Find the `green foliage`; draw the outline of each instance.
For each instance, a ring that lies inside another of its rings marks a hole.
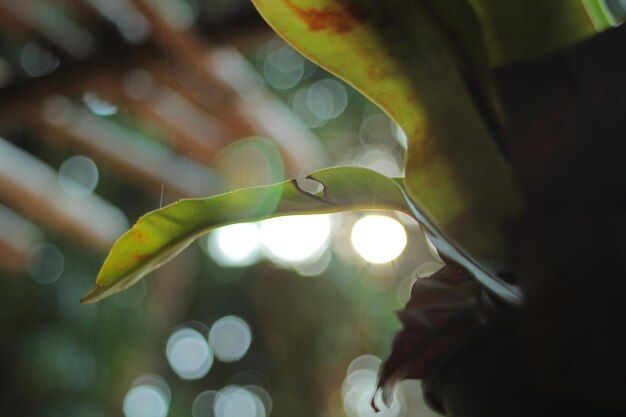
[[[592,5],[598,1],[580,0],[533,0],[506,2],[495,0],[469,0],[480,19],[491,65],[495,67],[533,58],[553,52],[563,47],[571,45],[594,34],[596,30],[586,8],[586,4]]]
[[[155,269],[172,259],[197,238],[218,227],[239,222],[253,221],[279,216],[301,214],[326,213],[360,209],[389,209],[411,213],[410,208],[398,182],[368,169],[352,167],[326,168],[308,176],[324,185],[324,190],[316,194],[307,193],[300,188],[294,180],[272,185],[246,188],[208,198],[186,199],[146,214],[115,243],[97,278],[97,286],[84,297],[82,302],[94,302],[127,288]]]
[[[84,298],[85,302],[95,301],[126,288],[179,253],[196,238],[214,228],[228,224],[290,214],[333,212],[361,208],[390,208],[412,213],[427,229],[442,252],[468,269],[482,283],[507,301],[519,301],[519,292],[497,278],[497,274],[510,268],[503,230],[504,222],[518,213],[521,203],[508,165],[498,148],[498,135],[506,122],[499,119],[498,100],[489,76],[492,68],[543,55],[579,41],[608,26],[611,21],[599,0],[575,0],[502,2],[493,0],[416,1],[386,0],[254,0],[256,7],[275,30],[304,55],[351,84],[382,108],[407,134],[406,176],[401,187],[398,182],[367,170],[354,168],[335,168],[316,172],[311,176],[326,185],[324,194],[307,194],[291,182],[239,190],[210,198],[184,200],[143,216],[114,246],[97,279],[98,286]]]
[[[363,0],[344,2],[325,0],[286,0],[278,7],[274,1],[256,0],[255,5],[278,33],[306,56],[350,83],[382,108],[402,127],[409,139],[407,156],[405,185],[409,194],[419,207],[446,235],[483,264],[491,265],[494,270],[506,263],[505,245],[501,233],[501,221],[517,212],[518,201],[508,168],[499,153],[488,127],[484,122],[464,83],[466,73],[470,73],[479,85],[484,78],[481,36],[477,21],[471,10],[464,1],[454,1],[431,9],[421,2]],[[453,49],[447,32],[442,29],[441,21],[457,26],[464,42]],[[459,56],[463,51],[463,65],[457,65]]]

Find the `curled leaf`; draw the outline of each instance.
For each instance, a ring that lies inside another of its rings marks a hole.
[[[431,369],[432,364],[463,338],[470,334],[495,314],[495,306],[485,302],[481,288],[465,269],[455,264],[448,264],[429,277],[417,279],[411,290],[411,297],[404,309],[397,313],[404,328],[394,336],[391,354],[384,362],[380,371],[378,389],[382,389],[383,402],[389,406],[395,384],[401,380],[409,378],[420,379]]]

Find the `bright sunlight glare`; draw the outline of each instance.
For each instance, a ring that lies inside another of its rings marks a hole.
[[[261,236],[258,225],[252,223],[242,223],[225,226],[216,230],[208,236],[208,249],[211,256],[219,265],[226,267],[239,267],[252,265],[259,259],[261,251]]]
[[[327,245],[331,228],[331,223],[328,215],[298,215],[275,218],[263,221],[260,228],[263,243],[268,250],[271,259],[279,262],[295,264],[315,259],[321,255]]]
[[[351,235],[351,241],[356,251],[367,261],[373,263],[384,263],[389,262],[397,258],[403,251],[407,243],[407,236],[404,227],[396,220],[386,216],[378,215],[368,215],[358,220],[353,227]]]

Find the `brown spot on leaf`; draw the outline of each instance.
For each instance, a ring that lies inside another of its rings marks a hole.
[[[387,74],[382,69],[378,63],[373,62],[369,64],[368,63],[367,72],[368,76],[374,81],[383,79],[387,77]]]
[[[132,255],[133,259],[137,261],[142,261],[146,259],[149,255],[150,254],[141,254],[137,253]]]
[[[143,243],[147,241],[148,240],[148,236],[147,235],[144,231],[140,230],[138,230],[134,233],[133,234],[133,238],[135,242],[139,243]]]
[[[354,27],[364,20],[364,12],[345,1],[336,1],[337,6],[327,6],[319,9],[315,8],[304,8],[295,4],[294,0],[285,0],[285,4],[303,21],[307,24],[309,31],[331,30],[338,34],[346,33],[352,31]]]

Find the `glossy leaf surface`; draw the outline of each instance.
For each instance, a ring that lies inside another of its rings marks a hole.
[[[288,181],[273,185],[239,189],[231,192],[207,198],[185,199],[142,216],[113,246],[98,275],[96,282],[97,286],[83,298],[81,302],[94,302],[127,288],[155,269],[172,259],[197,238],[218,227],[234,223],[252,221],[285,215],[327,213],[359,209],[390,209],[411,213],[398,181],[364,168],[348,167],[338,167],[321,170],[311,174],[310,178],[320,182],[325,188],[320,194],[310,194],[300,189],[294,181]]]
[[[464,255],[476,260],[493,275],[508,261],[501,227],[505,219],[516,214],[520,202],[507,165],[503,160],[473,96],[468,93],[468,85],[480,92],[484,76],[479,62],[486,62],[477,18],[466,1],[435,2],[388,0],[254,0],[255,5],[274,29],[300,52],[353,85],[382,108],[402,127],[409,139],[405,185],[410,196],[425,215]]]

